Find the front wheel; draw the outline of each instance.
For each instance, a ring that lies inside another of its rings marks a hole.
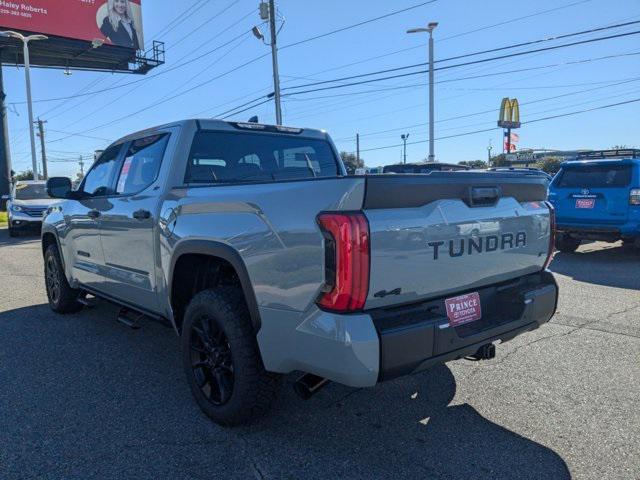
[[[571,253],[575,252],[580,245],[582,240],[571,237],[565,234],[559,234],[556,240],[556,248],[564,253]]]
[[[201,410],[219,425],[231,426],[250,422],[268,411],[277,393],[281,376],[265,370],[260,354],[248,311],[241,292],[231,287],[203,291],[194,296],[185,312],[182,333],[183,368],[193,395]]]
[[[10,237],[14,238],[19,236],[19,232],[14,228],[10,226],[8,228],[8,232]]]
[[[50,308],[57,313],[72,313],[80,310],[83,306],[77,301],[80,291],[71,287],[68,282],[64,272],[61,259],[56,245],[52,244],[47,247],[44,257],[46,290]]]

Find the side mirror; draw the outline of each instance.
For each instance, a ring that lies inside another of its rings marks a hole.
[[[10,198],[10,196],[8,195],[2,195],[0,198],[0,200],[4,201],[8,201]]]
[[[47,194],[52,198],[65,199],[69,198],[72,188],[71,180],[66,177],[51,177],[47,182],[46,186]]]

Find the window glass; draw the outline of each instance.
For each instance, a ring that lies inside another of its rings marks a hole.
[[[15,199],[20,200],[27,200],[48,199],[49,197],[47,193],[45,184],[32,184],[18,183],[15,187]]]
[[[117,162],[119,154],[122,148],[122,144],[108,149],[99,157],[85,177],[81,190],[84,193],[91,196],[102,196],[112,194],[112,190],[111,186],[115,175],[117,171]]]
[[[121,167],[116,189],[116,194],[134,194],[143,190],[154,182],[158,175],[164,153],[168,140],[168,134],[160,134],[133,141],[129,147]]]
[[[339,173],[338,164],[330,144],[324,140],[285,135],[234,133],[202,131],[195,136],[190,155],[185,179],[185,183],[227,183],[261,181],[273,181],[293,179],[304,179],[318,177],[336,177]]]
[[[582,166],[578,168],[569,168],[563,169],[554,183],[560,188],[593,188],[624,187],[630,184],[631,178],[631,168],[627,165],[612,165],[610,166],[596,165],[590,166]]]

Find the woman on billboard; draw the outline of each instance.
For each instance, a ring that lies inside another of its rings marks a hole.
[[[134,17],[132,9],[129,0],[107,0],[107,14],[102,23],[100,29],[103,35],[115,45],[132,48],[136,50],[141,49]]]

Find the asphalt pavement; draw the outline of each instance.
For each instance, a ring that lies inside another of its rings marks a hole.
[[[640,479],[640,252],[617,244],[594,243],[582,246],[576,254],[558,254],[552,265],[561,289],[558,313],[548,325],[497,347],[496,359],[480,362],[458,361],[369,389],[354,389],[331,384],[309,401],[301,401],[292,391],[290,375],[271,414],[253,426],[230,429],[218,427],[201,414],[190,394],[181,370],[178,340],[172,330],[150,321],[139,331],[130,330],[115,321],[117,309],[105,303],[70,316],[53,315],[46,304],[40,247],[37,237],[9,239],[6,230],[0,228],[0,479],[81,479],[218,479],[395,478],[416,479]]]

